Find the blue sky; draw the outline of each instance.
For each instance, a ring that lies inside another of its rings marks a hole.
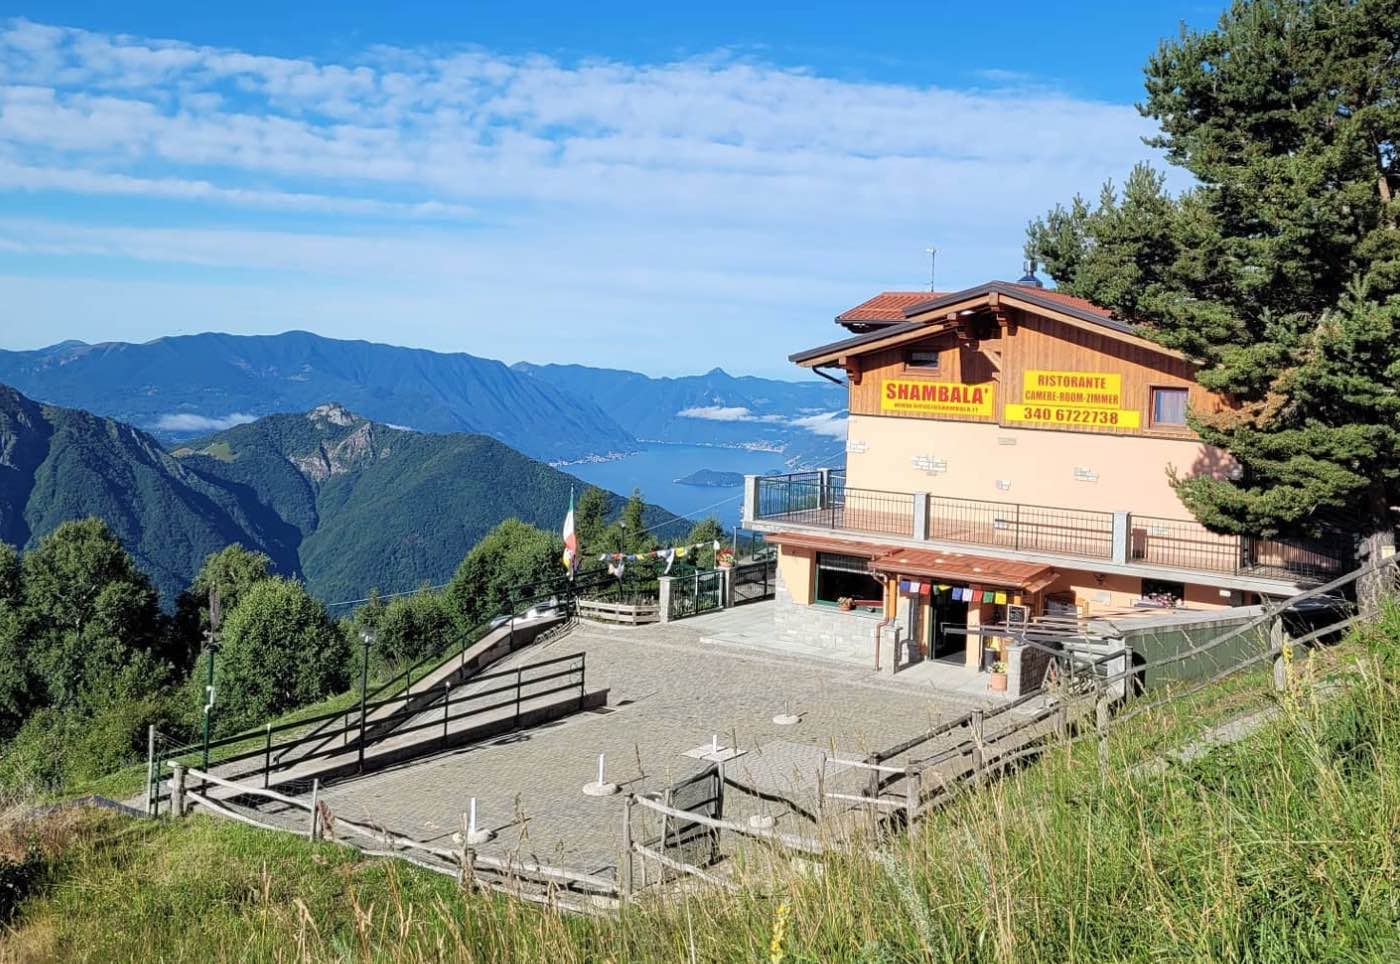
[[[585,362],[673,375],[712,368],[795,377],[784,356],[835,336],[831,316],[880,289],[927,286],[927,245],[938,246],[940,289],[1016,275],[1026,219],[1153,156],[1140,140],[1152,127],[1134,111],[1144,59],[1180,22],[1209,27],[1216,5],[849,3],[572,4],[536,3],[81,4],[50,0],[41,6],[0,8],[0,348],[31,348],[68,338],[135,341],[194,331],[276,332],[290,328],[516,360]]]

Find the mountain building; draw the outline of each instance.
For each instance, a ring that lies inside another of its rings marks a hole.
[[[895,631],[917,658],[933,657],[985,669],[995,658],[999,643],[976,629],[1044,615],[1090,616],[1161,607],[1219,608],[1290,594],[1346,569],[1353,551],[1346,540],[1294,541],[1213,533],[1191,518],[1171,486],[1172,475],[1230,476],[1239,470],[1227,453],[1204,444],[1186,424],[1187,410],[1220,411],[1233,403],[1197,384],[1193,360],[1147,339],[1107,309],[1028,283],[991,282],[953,293],[885,292],[835,317],[847,336],[791,356],[793,363],[845,383],[850,401],[845,469],[746,480],[745,523],[779,546],[778,632],[825,639],[832,646],[868,654],[882,632]]]

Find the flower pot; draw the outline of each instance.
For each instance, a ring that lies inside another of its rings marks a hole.
[[[989,680],[989,688],[994,691],[1001,692],[1006,692],[1008,685],[1008,677],[1006,673],[991,673]]]

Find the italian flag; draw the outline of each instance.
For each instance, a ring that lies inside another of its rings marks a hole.
[[[578,556],[578,547],[575,529],[574,496],[571,488],[568,512],[564,521],[562,533],[564,545],[564,550],[562,560],[570,579],[573,578],[576,568]]]

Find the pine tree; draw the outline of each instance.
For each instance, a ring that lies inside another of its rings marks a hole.
[[[1157,174],[1135,170],[1120,198],[1108,187],[1095,210],[1079,199],[1030,224],[1027,244],[1063,290],[1092,299],[1143,325],[1143,334],[1200,360],[1199,381],[1234,401],[1224,412],[1190,412],[1190,423],[1204,441],[1228,451],[1243,469],[1236,479],[1174,478],[1182,502],[1204,523],[1216,530],[1293,536],[1314,534],[1341,520],[1361,537],[1361,560],[1376,560],[1393,551],[1400,476],[1400,198],[1400,5],[1377,0],[1239,0],[1213,29],[1164,42],[1146,66],[1147,99],[1140,110],[1160,123],[1161,134],[1150,142],[1193,176],[1196,184],[1173,199]],[[1373,606],[1379,587],[1373,580],[1360,588],[1363,606]]]

